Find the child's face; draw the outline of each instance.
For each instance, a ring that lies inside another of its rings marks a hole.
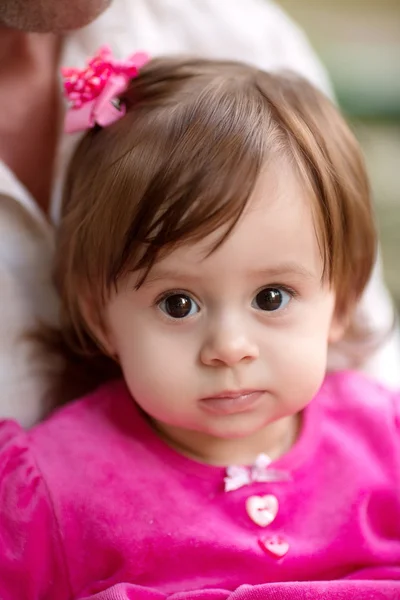
[[[244,215],[230,236],[213,254],[207,255],[216,233],[196,244],[181,246],[156,264],[142,287],[135,291],[136,274],[127,278],[120,290],[111,299],[106,310],[109,350],[118,355],[129,388],[136,401],[166,435],[187,445],[199,434],[211,438],[248,439],[264,430],[266,436],[285,417],[296,415],[315,395],[325,375],[328,342],[339,337],[341,326],[334,317],[335,294],[321,281],[322,267],[309,201],[292,173],[283,164],[277,170],[269,169],[260,179]]]

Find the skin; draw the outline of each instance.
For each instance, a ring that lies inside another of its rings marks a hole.
[[[342,322],[335,315],[335,293],[321,281],[322,267],[309,201],[291,170],[283,165],[267,171],[260,179],[244,215],[230,236],[218,250],[207,256],[218,232],[197,243],[178,248],[155,265],[144,285],[136,291],[137,274],[130,275],[111,297],[105,311],[107,333],[96,332],[109,352],[118,355],[130,393],[150,418],[155,428],[168,444],[194,459],[218,465],[251,463],[261,451],[277,458],[295,441],[300,423],[301,412],[317,392],[325,376],[328,344],[339,338],[343,330]],[[216,396],[225,390],[258,390],[256,402],[247,410],[213,415],[202,399]],[[178,320],[166,314],[165,294],[185,294],[190,307],[190,315]],[[267,287],[281,290],[281,307],[275,311],[260,310],[257,293]]]

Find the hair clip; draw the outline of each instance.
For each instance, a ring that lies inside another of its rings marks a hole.
[[[131,79],[137,77],[140,69],[150,60],[148,55],[144,53],[135,53],[125,60],[119,61],[113,58],[111,50],[108,46],[103,46],[98,51],[87,63],[87,67],[82,70],[71,68],[62,68],[61,73],[63,78],[65,96],[69,102],[65,120],[65,132],[70,133],[87,130],[97,125],[105,127],[115,122],[124,116],[126,111],[125,106],[119,102],[118,96],[126,90]]]

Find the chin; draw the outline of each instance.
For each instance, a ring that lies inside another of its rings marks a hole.
[[[232,424],[228,426],[217,427],[209,428],[212,430],[205,432],[210,436],[221,439],[230,440],[239,439],[254,435],[264,427],[266,426],[266,423],[262,423],[254,424]]]
[[[70,4],[64,15],[60,15],[59,20],[55,22],[50,30],[61,32],[65,32],[81,28],[89,24],[102,14],[111,4],[113,0],[80,0],[76,1],[71,0]]]
[[[24,0],[5,0],[2,5],[0,0],[0,22],[8,28],[27,32],[46,33],[61,33],[81,28],[89,24],[108,8],[113,0],[69,0],[61,0],[57,3],[52,0],[44,0],[40,1],[32,0],[28,3]]]

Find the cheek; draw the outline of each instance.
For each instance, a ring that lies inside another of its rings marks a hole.
[[[193,395],[190,373],[193,372],[193,363],[192,354],[179,333],[175,333],[169,329],[158,328],[153,327],[143,319],[138,318],[128,324],[126,320],[123,327],[114,328],[114,336],[116,348],[125,379],[132,395],[144,410],[155,416],[163,404],[168,406],[172,412],[175,405],[182,404],[182,400],[189,393]]]
[[[271,374],[281,391],[282,398],[286,398],[288,403],[304,405],[311,400],[318,390],[326,374],[328,343],[330,320],[330,310],[329,306],[323,311],[310,311],[308,315],[302,313],[302,318],[297,319],[296,323],[281,331],[276,338],[272,350],[276,350],[270,357]]]
[[[327,343],[315,337],[305,336],[287,342],[281,352],[281,356],[276,362],[274,367],[275,373],[279,378],[282,386],[288,393],[289,396],[305,395],[311,398],[317,390],[322,382],[326,371],[327,355]]]

